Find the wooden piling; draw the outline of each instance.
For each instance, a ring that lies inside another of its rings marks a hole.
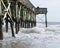
[[[0,40],[3,40],[3,36],[2,27],[2,11],[1,4],[1,0],[0,1]]]
[[[32,20],[31,22],[31,29],[32,27]]]
[[[19,30],[20,26],[19,28],[19,22],[18,25],[18,32]]]
[[[27,28],[29,28],[29,21],[27,21]]]
[[[36,26],[36,20],[34,23],[34,26]]]
[[[10,22],[11,29],[12,35],[12,37],[15,37],[13,26],[13,22]]]
[[[6,32],[8,32],[8,15],[5,19],[6,27]]]
[[[15,27],[16,35],[18,33],[18,29],[16,21],[15,23]]]
[[[30,27],[30,20],[29,22],[29,29]]]
[[[24,27],[24,19],[23,21],[23,29]]]
[[[2,27],[2,18],[0,14],[0,40],[3,40],[3,36]]]
[[[20,27],[22,27],[22,19],[19,20],[21,20],[20,23]]]
[[[47,28],[47,14],[45,14],[45,24]]]
[[[27,20],[25,20],[25,28],[27,28],[28,24]]]

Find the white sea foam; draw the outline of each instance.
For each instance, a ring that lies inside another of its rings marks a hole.
[[[9,29],[9,33],[4,32],[4,40],[2,41],[0,41],[0,48],[60,48],[60,32],[56,30],[58,30],[59,29],[55,30],[56,29],[49,27],[51,28],[47,27],[49,28],[45,28],[33,27],[35,28],[26,29],[28,28],[24,29],[26,28],[21,28],[18,34],[15,34],[16,38],[13,38],[11,35],[11,31]]]

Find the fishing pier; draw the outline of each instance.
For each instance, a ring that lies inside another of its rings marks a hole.
[[[8,23],[10,23],[11,30],[12,36],[13,37],[15,37],[14,33],[14,29],[13,26],[15,26],[16,34],[18,33],[20,27],[21,28],[31,28],[36,26],[36,15],[41,14],[45,14],[45,18],[46,28],[47,26],[47,15],[46,17],[47,13],[47,8],[38,8],[40,7],[35,8],[35,6],[28,0],[0,0],[0,40],[3,40],[3,34],[2,29],[2,25],[4,22],[2,21],[5,21],[6,31],[7,33],[8,31]],[[42,10],[42,11],[41,12],[41,10]]]

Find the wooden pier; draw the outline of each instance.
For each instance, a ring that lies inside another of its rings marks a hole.
[[[2,17],[1,16],[5,16],[2,18],[4,18],[6,26],[6,32],[8,32],[8,23],[10,23],[11,30],[12,34],[12,37],[15,37],[14,32],[13,25],[14,27],[15,26],[16,34],[18,33],[20,27],[21,28],[31,28],[36,26],[36,18],[37,12],[36,14],[36,9],[29,0],[0,0],[0,38],[1,40],[3,38],[2,25],[2,19],[1,21]],[[37,9],[37,11],[38,11],[38,10]],[[1,15],[2,14],[4,15]],[[14,25],[14,24],[15,24],[15,25]]]

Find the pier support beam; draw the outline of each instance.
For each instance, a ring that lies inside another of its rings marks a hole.
[[[13,26],[13,22],[10,22],[11,29],[12,35],[12,37],[15,37]]]
[[[24,28],[24,20],[23,22],[22,25],[23,23],[22,28]]]
[[[5,20],[6,26],[5,24],[6,28],[6,32],[8,32],[8,15],[5,19]]]
[[[26,27],[26,19],[25,21],[25,29]]]
[[[28,21],[26,19],[26,28],[28,28]]]
[[[22,18],[20,24],[21,24],[20,27],[22,27]]]
[[[25,28],[27,28],[27,20],[25,20]]]
[[[34,26],[36,26],[36,21],[34,21]]]
[[[30,20],[29,22],[29,29],[30,27]]]
[[[30,22],[28,20],[27,27],[28,28],[30,28]]]
[[[2,27],[2,11],[1,4],[1,0],[0,1],[0,40],[3,40],[3,36]]]
[[[33,26],[33,22],[31,20],[31,29]]]
[[[26,26],[26,24],[24,20],[24,29]]]
[[[0,14],[0,40],[3,40],[3,36],[2,27],[2,18]]]
[[[17,23],[15,23],[16,35],[18,32]]]
[[[45,24],[47,28],[47,14],[45,14]]]

